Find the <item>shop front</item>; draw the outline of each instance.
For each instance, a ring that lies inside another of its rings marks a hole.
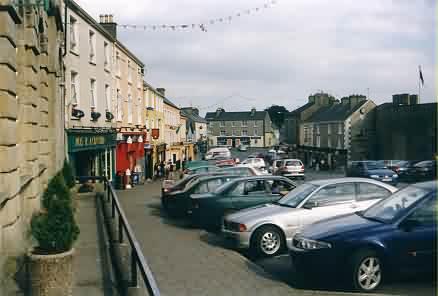
[[[121,133],[117,134],[117,146],[116,171],[119,176],[127,173],[128,169],[131,174],[137,173],[141,179],[145,171],[145,144],[144,139],[146,139],[146,134],[141,132],[128,132],[126,133]]]
[[[75,172],[75,176],[104,176],[111,180],[113,180],[115,173],[115,160],[116,132],[112,129],[101,129],[97,130],[85,129],[72,129],[67,130],[68,146],[68,156]]]

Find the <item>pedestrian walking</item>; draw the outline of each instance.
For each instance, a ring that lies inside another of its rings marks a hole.
[[[160,176],[162,179],[165,175],[165,165],[164,161],[161,161],[160,166]]]

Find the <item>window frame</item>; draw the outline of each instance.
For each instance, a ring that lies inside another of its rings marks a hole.
[[[90,107],[92,110],[97,109],[97,90],[96,86],[97,82],[96,79],[92,78],[90,78]]]
[[[95,64],[96,62],[96,34],[94,31],[90,30],[89,31],[89,62]]]
[[[78,95],[79,91],[79,81],[78,76],[79,78],[79,73],[75,71],[71,70],[73,71],[70,71],[70,87],[71,87],[70,91],[71,91],[70,95],[70,99],[73,106],[75,107],[79,105],[79,99]]]
[[[352,186],[353,190],[353,198],[351,199],[333,201],[329,201],[322,204],[318,204],[317,207],[324,207],[333,206],[341,204],[346,204],[355,202],[357,193],[356,186],[355,182],[342,182],[344,183],[329,184],[324,186],[320,188],[309,197],[306,201],[304,205],[308,204],[308,203],[312,204],[315,202],[314,200],[321,191],[333,186],[347,185],[347,184]],[[336,199],[339,195],[338,193],[337,195],[333,195],[332,199]]]

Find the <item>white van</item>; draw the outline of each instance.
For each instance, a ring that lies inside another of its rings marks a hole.
[[[209,150],[205,156],[205,159],[208,160],[214,159],[218,157],[222,157],[229,158],[231,157],[231,153],[229,149],[225,147],[221,147],[217,148],[213,148]]]

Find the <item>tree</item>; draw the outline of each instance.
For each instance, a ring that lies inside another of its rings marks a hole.
[[[271,106],[265,109],[269,114],[270,117],[274,125],[278,128],[279,128],[283,125],[284,121],[285,115],[288,111],[284,106],[274,105]]]

